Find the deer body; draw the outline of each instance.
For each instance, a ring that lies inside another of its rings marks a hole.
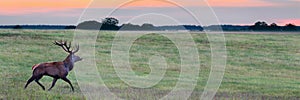
[[[24,88],[26,89],[29,84],[34,80],[45,90],[45,88],[39,81],[44,75],[49,76],[53,78],[53,81],[51,87],[47,90],[51,90],[54,86],[57,80],[60,79],[64,80],[66,82],[71,86],[73,92],[74,90],[74,89],[69,79],[67,79],[68,72],[72,70],[75,62],[82,60],[83,59],[78,56],[74,55],[79,49],[79,46],[77,46],[77,50],[74,51],[74,52],[71,50],[69,50],[71,45],[70,43],[68,47],[66,43],[66,42],[61,43],[56,41],[55,44],[61,46],[65,51],[69,53],[69,54],[65,59],[64,61],[56,62],[42,63],[34,65],[32,68],[33,71],[32,76],[27,82]]]

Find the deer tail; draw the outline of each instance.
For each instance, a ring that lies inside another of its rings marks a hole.
[[[32,70],[33,70],[39,66],[41,64],[36,64],[32,66]]]

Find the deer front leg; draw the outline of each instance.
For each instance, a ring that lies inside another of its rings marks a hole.
[[[54,78],[51,86],[48,90],[49,91],[54,87],[57,80],[57,78]]]
[[[63,78],[62,78],[65,82],[69,83],[69,85],[71,86],[73,93],[74,91],[74,89],[70,81],[70,80],[65,77]]]

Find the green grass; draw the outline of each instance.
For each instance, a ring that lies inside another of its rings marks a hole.
[[[227,60],[226,69],[222,83],[214,99],[300,99],[300,44],[300,34],[226,34]],[[0,30],[0,91],[0,99],[86,99],[81,92],[73,70],[68,77],[72,82],[75,88],[75,93],[71,92],[69,85],[61,80],[59,80],[54,88],[50,91],[44,91],[34,82],[30,84],[26,90],[22,89],[32,73],[31,66],[39,62],[58,61],[62,60],[68,55],[58,47],[51,43],[55,40],[73,40],[73,31],[69,30]],[[158,84],[151,88],[143,89],[132,87],[123,82],[115,73],[111,60],[111,50],[112,44],[115,34],[114,32],[100,32],[95,46],[96,54],[96,59],[98,70],[106,86],[116,95],[125,99],[157,99],[162,97],[172,90],[178,80],[180,72],[180,57],[175,44],[166,37],[156,34],[144,35],[135,41],[130,50],[130,65],[137,75],[144,76],[152,72],[148,65],[149,57],[156,55],[160,55],[165,57],[168,64],[168,68],[164,77]],[[201,69],[196,87],[190,99],[197,99],[201,94],[205,86],[209,76],[211,59],[210,44],[205,34],[192,34],[197,46],[199,53],[199,58],[201,61]],[[44,77],[41,81],[48,89],[53,79],[49,77]]]

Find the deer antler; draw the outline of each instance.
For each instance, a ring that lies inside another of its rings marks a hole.
[[[59,41],[55,41],[54,44],[59,46],[63,48],[66,52],[71,53],[70,49],[71,45],[67,46],[67,41],[64,41],[60,40],[62,41],[57,42]]]
[[[77,43],[75,50],[72,52],[75,53],[79,51],[79,45]]]
[[[70,50],[71,48],[71,43],[70,41],[68,45],[67,42],[68,41],[63,41],[61,40],[60,42],[56,41],[55,40],[54,44],[59,46],[63,48],[66,52],[71,53],[75,53],[79,51],[79,45],[76,45],[76,47],[74,51],[72,50],[74,49]]]

